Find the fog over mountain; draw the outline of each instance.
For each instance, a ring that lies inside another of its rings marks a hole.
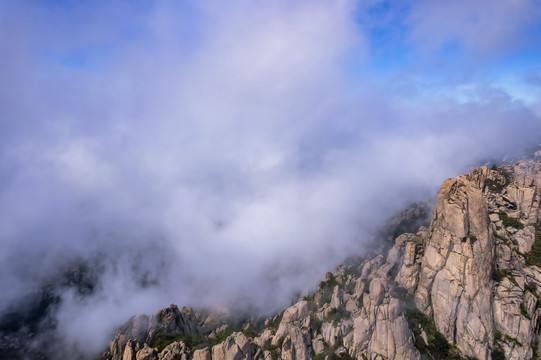
[[[68,346],[99,349],[107,345],[114,327],[136,313],[152,312],[171,303],[194,306],[228,306],[268,314],[289,302],[293,293],[310,289],[322,275],[350,255],[362,253],[386,220],[411,202],[431,198],[443,180],[482,163],[521,157],[541,142],[541,27],[541,5],[536,1],[456,1],[443,3],[426,1],[274,1],[268,0],[128,2],[6,1],[0,3],[0,314],[6,314],[57,276],[82,262],[94,270],[96,285],[86,297],[67,286],[52,316],[58,323],[58,333]]]

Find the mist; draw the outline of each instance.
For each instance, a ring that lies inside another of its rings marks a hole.
[[[68,287],[52,315],[64,348],[91,354],[107,346],[114,328],[136,313],[151,313],[172,303],[196,307],[230,307],[268,315],[288,304],[295,292],[311,290],[328,271],[352,254],[363,254],[387,219],[412,202],[432,197],[444,179],[458,175],[482,164],[520,157],[541,142],[541,86],[539,80],[541,6],[535,2],[454,1],[452,6],[424,1],[397,3],[385,1],[211,1],[95,2],[4,1],[0,9],[0,317],[74,264],[82,262],[95,269],[96,287],[85,297]]]

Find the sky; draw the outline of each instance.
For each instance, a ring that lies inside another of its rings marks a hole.
[[[541,142],[541,2],[537,0],[458,0],[446,1],[326,0],[136,1],[4,0],[0,2],[0,280],[0,316],[73,264],[83,261],[96,269],[99,284],[92,296],[83,297],[66,288],[54,316],[64,348],[89,354],[106,347],[114,328],[136,313],[151,313],[172,303],[197,307],[225,306],[267,314],[288,305],[294,293],[311,290],[329,271],[351,254],[362,254],[386,220],[412,202],[431,198],[444,179],[464,173],[478,165],[511,157],[518,158]]]

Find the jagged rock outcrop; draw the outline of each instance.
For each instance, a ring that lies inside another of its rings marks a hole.
[[[183,307],[180,311],[176,305],[171,305],[170,307],[162,309],[150,317],[146,315],[137,315],[133,317],[125,324],[118,329],[114,339],[110,345],[110,357],[112,360],[143,359],[153,359],[153,353],[147,345],[151,340],[153,336],[160,332],[166,334],[180,336],[188,334],[198,334],[202,332],[199,323],[193,310],[188,307]],[[144,344],[142,350],[139,344]],[[140,356],[138,352],[142,352]]]
[[[495,329],[497,336],[495,347],[500,348],[508,359],[530,359],[537,351],[540,311],[538,302],[541,282],[541,263],[538,250],[534,250],[536,244],[541,245],[541,236],[539,232],[541,189],[541,162],[525,161],[505,168],[507,177],[499,180],[507,185],[500,191],[489,195],[487,199],[489,208],[491,225],[496,237],[496,264],[494,272],[494,296],[493,300]]]
[[[136,315],[131,318],[128,322],[118,329],[114,340],[111,342],[110,349],[111,356],[113,360],[121,359],[124,353],[124,349],[129,339],[133,339],[142,342],[145,338],[147,334],[149,327],[149,317],[146,315]]]
[[[243,333],[237,332],[228,337],[223,343],[216,345],[212,348],[212,359],[217,360],[253,360],[255,353],[255,349],[253,345]]]
[[[310,324],[311,320],[308,301],[302,300],[285,310],[278,328],[271,342],[271,346],[276,346],[282,343],[281,353],[282,359],[295,360],[309,360],[311,357],[311,343]]]
[[[188,360],[190,351],[182,341],[176,341],[166,346],[158,355],[159,360]]]
[[[183,307],[180,311],[177,306],[172,304],[169,308],[162,309],[150,317],[149,322],[149,326],[148,337],[152,337],[157,331],[161,331],[180,335],[189,334],[196,334],[201,332],[200,326],[193,310],[188,307]]]
[[[415,293],[417,307],[428,314],[432,314],[437,328],[450,343],[456,344],[459,349],[467,355],[485,359],[489,357],[493,331],[492,320],[491,291],[489,285],[493,267],[494,239],[488,220],[488,208],[482,192],[489,170],[481,167],[470,174],[446,180],[441,187],[429,230],[422,261],[418,287]]]
[[[157,360],[158,358],[158,354],[156,350],[152,348],[151,348],[145,343],[143,348],[138,351],[136,355],[136,360]]]
[[[314,295],[304,297],[284,311],[264,321],[248,320],[240,324],[229,323],[225,312],[196,314],[189,308],[179,309],[173,305],[149,317],[142,315],[134,317],[116,333],[108,355],[111,359],[254,360],[292,360],[371,359],[509,359],[518,360],[536,358],[541,322],[541,209],[541,163],[529,160],[496,169],[481,168],[442,183],[429,227],[421,226],[416,233],[406,233],[395,237],[385,254],[367,257],[347,266],[339,266],[335,273],[327,273]],[[158,335],[171,343],[159,352],[151,347]]]
[[[128,340],[124,349],[122,360],[136,360],[136,355],[137,353],[140,349],[139,343],[135,340]]]
[[[205,348],[194,351],[193,360],[211,360],[211,351],[209,347],[205,347]]]

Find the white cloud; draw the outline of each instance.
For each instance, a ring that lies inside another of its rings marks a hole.
[[[527,0],[505,0],[501,1],[479,0],[470,1],[460,0],[441,2],[424,0],[411,3],[411,11],[407,18],[407,24],[412,27],[411,39],[420,49],[437,50],[442,46],[451,44],[465,47],[467,52],[480,56],[502,54],[514,48],[518,48],[525,43],[535,39],[535,35],[522,31],[532,25],[535,25],[539,18],[541,9],[535,1]]]

